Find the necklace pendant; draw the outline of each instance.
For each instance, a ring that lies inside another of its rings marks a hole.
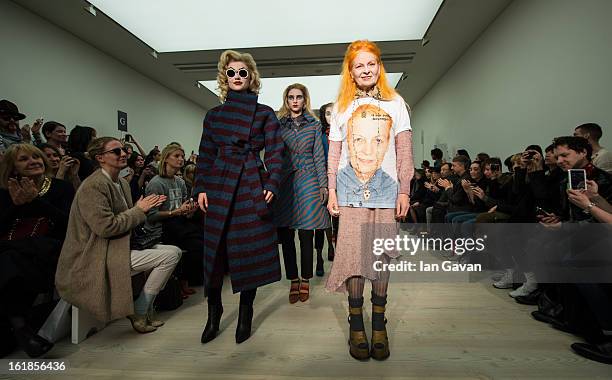
[[[370,199],[371,193],[369,189],[365,189],[363,193],[363,196],[366,201]]]

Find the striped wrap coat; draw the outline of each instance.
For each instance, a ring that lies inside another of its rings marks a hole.
[[[257,94],[230,91],[224,103],[208,111],[205,117],[200,145],[194,189],[195,196],[203,192],[207,194],[208,208],[204,223],[204,277],[207,286],[210,282],[216,258],[225,243],[228,265],[234,293],[251,289],[280,280],[281,275],[276,233],[272,218],[270,205],[266,203],[263,194],[264,189],[270,191],[277,197],[281,173],[283,145],[278,121],[271,107],[257,103]],[[259,153],[265,149],[265,168]]]
[[[281,118],[281,132],[285,147],[283,155],[283,173],[281,182],[280,193],[274,205],[275,224],[279,227],[289,227],[293,229],[310,230],[330,228],[330,217],[325,205],[320,201],[320,188],[327,188],[327,181],[326,160],[320,122],[308,113],[299,118],[299,126],[296,126],[290,117]]]

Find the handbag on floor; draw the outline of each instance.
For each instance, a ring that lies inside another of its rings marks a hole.
[[[164,288],[160,292],[155,299],[155,306],[156,310],[175,310],[183,304],[183,301],[181,289],[180,282],[177,276],[173,274],[168,280]]]
[[[48,317],[43,325],[38,332],[39,335],[51,342],[56,342],[69,335],[71,331],[71,305],[66,302],[61,298],[51,313]]]
[[[130,242],[130,250],[138,250],[140,251],[152,248],[153,247],[161,242],[161,236],[156,236],[145,229],[144,224],[140,224],[131,231]]]

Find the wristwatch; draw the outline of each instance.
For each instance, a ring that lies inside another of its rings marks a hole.
[[[592,208],[596,206],[596,204],[592,202],[590,202],[587,207],[584,211],[585,213],[590,214]]]

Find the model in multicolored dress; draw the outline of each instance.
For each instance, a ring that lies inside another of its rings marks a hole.
[[[286,276],[291,282],[288,302],[294,303],[299,300],[305,302],[309,297],[309,281],[313,274],[313,242],[315,230],[330,228],[330,217],[326,207],[328,193],[326,163],[320,123],[314,116],[310,108],[310,98],[307,88],[300,84],[293,84],[286,88],[283,95],[283,106],[278,114],[281,126],[281,133],[285,146],[283,157],[283,170],[278,199],[274,203],[275,219],[283,252]],[[297,256],[294,238],[297,229],[300,243],[300,256],[301,276],[298,272]]]

